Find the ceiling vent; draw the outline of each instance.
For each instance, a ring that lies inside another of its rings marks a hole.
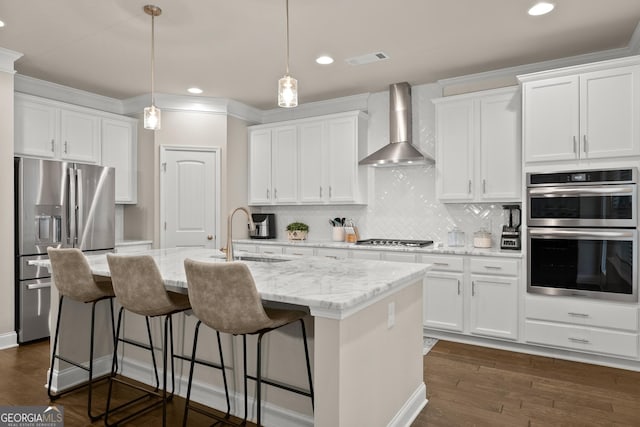
[[[345,60],[348,64],[356,66],[357,65],[362,65],[385,60],[389,59],[389,56],[385,53],[380,51],[378,52],[370,53],[362,55],[355,57],[348,58]]]

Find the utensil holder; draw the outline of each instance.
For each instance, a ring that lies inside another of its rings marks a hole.
[[[334,226],[332,229],[332,240],[335,241],[344,241],[345,239],[345,232],[344,227],[338,226]]]

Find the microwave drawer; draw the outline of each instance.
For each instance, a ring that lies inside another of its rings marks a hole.
[[[451,271],[462,272],[464,268],[464,257],[429,255],[423,255],[420,263],[429,264],[433,264],[432,271]]]
[[[502,259],[496,258],[485,257],[481,258],[470,258],[470,269],[471,273],[499,275],[518,276],[518,267],[519,261],[511,259]]]
[[[598,353],[638,359],[638,334],[562,324],[556,324],[527,320],[525,324],[525,336],[528,343],[538,344],[575,350],[591,353]]]
[[[638,332],[638,309],[636,304],[630,304],[596,301],[568,297],[554,296],[537,296],[527,295],[525,302],[525,314],[527,319],[534,319],[548,321],[568,323],[586,326],[617,329]]]

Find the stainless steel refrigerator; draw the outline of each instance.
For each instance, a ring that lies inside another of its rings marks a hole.
[[[115,177],[113,168],[69,162],[15,157],[14,161],[15,211],[16,330],[20,344],[49,336],[49,324],[51,277],[47,269],[28,265],[28,261],[35,259],[47,259],[47,247],[76,247],[88,253],[99,253],[112,251],[115,244]]]

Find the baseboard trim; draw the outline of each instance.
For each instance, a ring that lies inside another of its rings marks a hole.
[[[53,393],[57,393],[84,383],[88,381],[88,372],[75,366],[71,366],[62,370],[54,369],[51,388]],[[111,371],[112,359],[111,355],[106,355],[94,360],[94,378],[109,374]],[[50,372],[50,370],[47,370],[47,381]],[[45,383],[45,387],[49,386]]]
[[[8,333],[0,334],[0,350],[2,350],[15,347],[18,345],[17,340],[17,333],[14,331]]]
[[[313,427],[314,421],[312,416],[293,411],[267,402],[263,402],[262,419],[262,424],[283,427]],[[214,407],[218,409],[227,407],[224,388],[194,380],[191,392],[191,400],[209,407]],[[122,375],[131,379],[153,386],[153,371],[151,365],[142,363],[137,360],[125,357],[119,360]],[[230,396],[231,414],[240,418],[244,418],[244,393],[230,390]],[[184,363],[183,368],[184,376],[177,374],[181,370],[176,367],[176,387],[175,394],[185,398],[188,382],[188,362]],[[248,420],[255,421],[255,399],[250,394],[248,404]],[[159,365],[159,374],[162,378],[162,371]],[[232,368],[228,367],[228,371],[232,371]]]
[[[428,403],[426,396],[426,385],[422,382],[388,424],[388,427],[409,427],[417,417],[418,415]]]

